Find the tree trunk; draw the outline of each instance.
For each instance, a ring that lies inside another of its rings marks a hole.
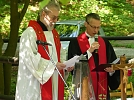
[[[11,14],[10,21],[11,22],[10,29],[10,36],[7,48],[5,51],[4,55],[2,56],[11,56],[11,57],[15,55],[16,47],[17,47],[18,37],[18,33],[20,24],[25,14],[28,7],[29,3],[30,0],[26,0],[24,1],[24,5],[23,9],[19,12],[18,10],[18,6],[19,2],[18,1],[20,0],[11,0],[10,3],[10,14],[11,12],[10,16]],[[4,62],[3,66],[4,72],[4,86],[5,84],[4,89],[4,93],[5,95],[9,95],[10,91],[11,79],[11,70],[12,64],[5,64]]]
[[[1,79],[0,86],[0,94],[4,94],[4,80],[3,69],[3,65],[4,64],[0,63],[0,81]]]
[[[1,79],[0,86],[0,94],[4,94],[4,81],[3,68],[3,63],[0,63],[0,81]],[[1,47],[0,52],[0,57],[2,54],[2,48],[3,42],[1,34],[0,37],[0,49]]]
[[[10,8],[11,16],[10,21],[11,23],[10,28],[11,26],[10,36],[7,48],[5,51],[4,56],[14,56],[15,54],[16,49],[17,45],[18,35],[19,25],[20,27],[19,23],[20,24],[19,18],[18,7],[18,0],[12,0],[10,3]],[[5,83],[4,93],[5,95],[9,95],[10,91],[11,77],[11,66],[12,68],[11,64],[3,64],[4,74],[4,85]]]

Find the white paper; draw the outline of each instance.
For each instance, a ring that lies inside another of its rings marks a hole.
[[[70,67],[74,66],[76,62],[79,62],[79,57],[81,56],[74,56],[73,58],[69,59],[69,60],[64,62],[64,64],[67,66],[63,69],[68,69],[66,68]]]
[[[111,63],[113,64],[117,64],[120,60],[120,58],[118,58]]]

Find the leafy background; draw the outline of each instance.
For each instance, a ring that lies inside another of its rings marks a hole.
[[[102,26],[107,37],[108,36],[125,36],[129,35],[134,32],[134,23],[133,25],[134,19],[134,9],[130,4],[126,3],[126,0],[71,0],[71,2],[67,5],[61,5],[62,11],[61,9],[60,20],[71,20],[69,19],[76,20],[84,20],[85,15],[91,12],[95,12],[99,14],[101,16],[102,22]],[[3,38],[9,38],[10,34],[10,6],[8,2],[7,4],[7,0],[0,0],[0,23],[0,34],[1,34]],[[30,19],[36,20],[37,16],[37,14],[39,11],[39,3],[37,2],[33,3],[35,4],[31,3],[30,4],[21,24],[19,31],[19,36],[27,27],[28,23]],[[12,78],[11,91],[11,95],[14,95],[15,91],[16,77],[17,73],[17,69],[15,66],[12,70],[12,76],[15,78]],[[71,84],[71,77],[70,74],[68,80],[69,87]],[[71,29],[69,30],[76,29],[73,27],[69,27],[69,28],[63,27],[65,30]],[[67,95],[65,96],[66,100],[69,95],[67,88],[65,94]],[[23,6],[20,2],[19,9],[21,9],[24,5]],[[133,81],[133,77],[134,77],[134,76],[130,77],[131,81]],[[24,0],[19,0],[22,1]]]
[[[133,25],[134,19],[134,9],[130,4],[126,3],[126,0],[108,0],[110,1],[104,0],[71,0],[71,2],[67,5],[61,5],[62,11],[61,9],[60,20],[71,20],[69,19],[76,20],[84,20],[85,15],[91,12],[93,12],[98,13],[101,17],[102,22],[102,26],[107,37],[108,36],[126,36],[134,32],[134,23]],[[0,15],[0,34],[2,34],[3,38],[7,38],[9,37],[10,25],[10,7],[8,4],[4,5],[3,5],[4,0],[3,1],[0,1],[0,5],[2,5],[2,7],[0,9],[1,14]],[[38,2],[33,5],[29,5],[28,9],[22,22],[19,31],[20,36],[21,34],[25,29],[27,27],[28,21],[32,19],[35,20],[36,20],[37,16],[37,14],[39,11],[39,6]],[[23,5],[19,5],[20,9],[24,6]]]

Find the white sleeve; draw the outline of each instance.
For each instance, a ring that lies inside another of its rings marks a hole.
[[[93,54],[88,51],[90,50],[87,50],[87,52],[88,58],[89,60],[92,55]]]
[[[26,66],[32,74],[33,75],[34,75],[41,84],[43,84],[48,81],[48,80],[52,75],[54,71],[55,67],[53,65],[50,61],[43,58],[41,56],[38,52],[38,48],[36,42],[37,39],[36,34],[32,27],[28,27],[23,33],[20,40],[20,46],[19,61],[20,59],[19,63],[23,62],[24,66]]]
[[[109,75],[112,76],[115,72],[114,70],[113,72],[109,72]]]
[[[90,45],[96,40],[93,38],[89,38],[88,40]],[[92,55],[92,52],[91,54],[87,49],[88,58],[89,60]]]

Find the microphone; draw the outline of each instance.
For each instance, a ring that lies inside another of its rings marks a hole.
[[[98,35],[96,33],[95,37],[95,41],[98,42]],[[98,49],[95,49],[95,53],[98,53]]]
[[[46,42],[40,41],[42,40],[38,40],[36,41],[37,45],[43,45],[43,46],[47,45],[52,46],[52,44]]]

